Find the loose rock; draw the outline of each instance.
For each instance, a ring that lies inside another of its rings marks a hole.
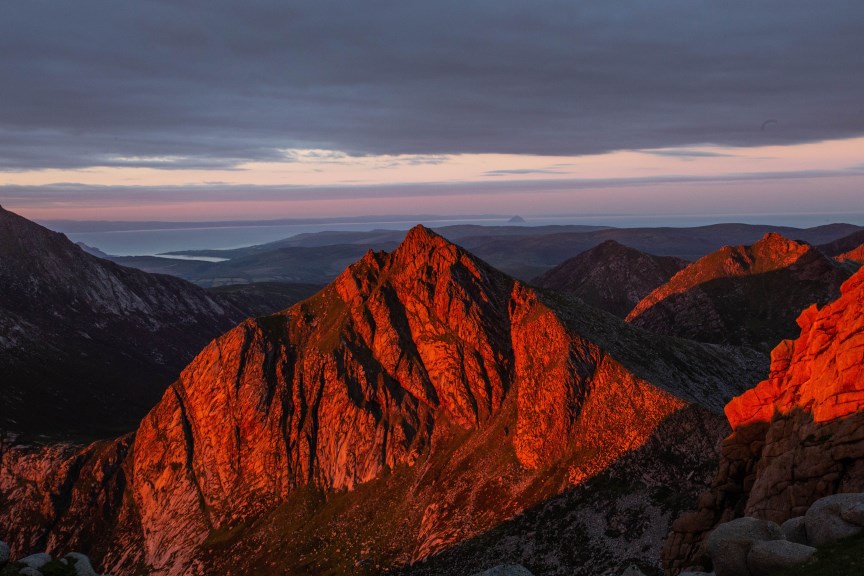
[[[74,563],[74,567],[76,576],[100,576],[93,568],[89,558],[83,554],[74,552],[66,554],[62,560],[68,564]]]
[[[10,550],[8,545],[4,542],[0,540],[0,569],[8,563],[10,555]]]
[[[864,494],[855,493],[853,494],[837,494],[819,499],[808,509],[805,515],[806,532],[810,543],[815,546],[821,546],[828,543],[855,535],[864,529]]]
[[[753,544],[760,541],[781,540],[785,539],[783,532],[777,524],[771,522],[749,517],[743,517],[718,526],[710,535],[708,541],[708,548],[714,567],[716,576],[745,576],[750,574],[747,561],[747,557]]]
[[[800,516],[789,519],[781,524],[781,528],[787,540],[795,543],[808,545],[809,543],[807,536],[804,516]]]
[[[21,559],[17,560],[17,562],[26,566],[37,570],[52,560],[52,557],[48,553],[42,552],[27,556]]]
[[[747,557],[747,563],[751,573],[755,575],[766,575],[776,571],[805,563],[816,553],[816,549],[809,546],[785,540],[775,540],[754,543]]]

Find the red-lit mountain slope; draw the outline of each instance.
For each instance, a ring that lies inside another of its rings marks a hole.
[[[650,335],[582,303],[553,295],[541,296],[422,227],[416,227],[394,253],[369,253],[316,295],[282,313],[245,322],[209,344],[182,373],[132,437],[85,448],[7,448],[0,469],[0,536],[21,552],[40,547],[85,550],[106,570],[127,574],[270,574],[379,573],[383,568],[408,565],[458,545],[656,445],[652,439],[663,426],[679,458],[700,461],[710,457],[712,440],[721,432],[717,418],[691,401],[718,410],[734,394],[753,384],[763,367],[755,354]],[[655,553],[676,505],[636,500],[651,522],[614,540],[597,533],[585,545],[610,547],[587,565],[577,555],[559,560],[560,569],[615,567],[625,554],[644,559]],[[622,492],[648,494],[669,482],[678,482],[682,498],[698,488],[683,469],[645,477],[629,472]]]
[[[782,339],[792,337],[796,332],[795,319],[799,312],[813,303],[823,304],[838,296],[840,285],[851,273],[808,244],[790,240],[770,232],[752,246],[727,246],[698,260],[678,273],[666,284],[658,288],[641,301],[627,317],[628,321],[653,332],[683,337],[705,342],[724,343],[751,347],[767,353]]]
[[[784,341],[773,351],[771,371],[768,379],[731,401],[724,409],[734,432],[724,443],[720,467],[711,489],[699,499],[700,509],[677,520],[665,553],[667,564],[676,570],[694,563],[707,563],[699,546],[706,533],[719,523],[741,515],[750,515],[779,522],[802,514],[818,498],[834,493],[864,491],[864,271],[860,271],[842,285],[842,296],[820,309],[813,305],[799,316],[800,336],[795,340]]]

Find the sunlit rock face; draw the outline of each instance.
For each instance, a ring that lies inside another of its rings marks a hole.
[[[770,233],[751,246],[728,246],[702,258],[680,271],[667,283],[655,290],[641,301],[627,317],[628,321],[653,332],[689,338],[700,341],[748,346],[768,353],[783,339],[794,337],[797,330],[795,319],[799,312],[814,303],[822,305],[839,295],[839,287],[851,274],[846,267],[841,266],[808,244],[787,239],[776,233]]]
[[[773,352],[769,378],[731,401],[724,409],[734,432],[724,443],[719,471],[710,491],[700,497],[700,510],[683,516],[675,523],[666,550],[666,562],[673,570],[704,559],[700,546],[706,532],[719,523],[741,515],[750,515],[778,522],[800,515],[818,498],[840,492],[859,492],[864,490],[864,271],[860,271],[842,285],[840,298],[821,308],[811,306],[799,316],[800,336],[795,340],[783,341]]]
[[[423,227],[416,227],[394,253],[369,253],[318,294],[280,314],[246,321],[206,346],[141,423],[134,437],[48,458],[32,448],[11,448],[4,454],[11,476],[31,475],[26,458],[46,459],[56,480],[44,489],[56,495],[51,504],[29,506],[20,496],[8,496],[0,517],[21,519],[17,547],[33,546],[47,532],[49,545],[88,550],[102,569],[120,573],[195,574],[229,570],[277,573],[289,564],[296,573],[316,573],[308,559],[325,546],[335,547],[327,561],[344,563],[335,572],[354,573],[417,562],[495,527],[500,522],[594,477],[630,453],[644,448],[660,425],[686,410],[685,426],[717,431],[714,416],[689,402],[717,407],[754,382],[754,357],[736,351],[648,335],[579,302],[547,300]],[[345,527],[347,533],[307,531],[340,515],[364,518]],[[90,501],[107,521],[94,522],[76,503]],[[258,564],[265,553],[282,558],[281,568]],[[702,437],[692,440],[698,459],[706,454]],[[35,520],[27,524],[24,512],[34,512]],[[655,505],[657,518],[669,517]]]

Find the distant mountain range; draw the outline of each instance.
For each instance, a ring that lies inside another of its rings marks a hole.
[[[571,258],[530,285],[500,271],[464,247],[420,225],[395,241],[391,232],[321,234],[233,252],[228,262],[208,263],[209,292],[179,279],[129,269],[86,253],[67,238],[0,210],[0,319],[3,371],[1,428],[17,434],[0,434],[0,536],[18,557],[41,550],[87,552],[102,572],[169,575],[238,574],[428,575],[473,573],[500,563],[521,563],[541,575],[620,574],[630,564],[658,574],[662,557],[670,569],[703,562],[699,544],[717,521],[747,511],[781,519],[824,493],[861,486],[861,308],[864,273],[842,255],[854,252],[857,230],[844,225],[792,231],[796,242],[764,227],[724,225],[694,229],[594,230],[532,236],[523,225],[479,233],[470,226],[450,232],[528,271],[567,252]],[[329,270],[352,249],[363,251],[325,286],[274,283],[238,284],[278,272],[283,279]],[[723,242],[693,263],[663,253],[675,247],[694,253]],[[369,250],[371,241],[395,246],[389,251]],[[649,245],[653,239],[658,256],[627,244]],[[791,498],[796,509],[777,510]]]
[[[837,240],[860,231],[861,227],[845,224],[835,224],[806,229],[762,225],[718,224],[691,228],[641,228],[623,229],[581,226],[490,226],[462,225],[440,227],[436,231],[504,272],[523,280],[531,280],[565,261],[608,240],[658,256],[671,256],[686,260],[695,260],[726,245],[745,245],[754,243],[767,233],[774,232],[789,238],[817,245]],[[206,287],[237,283],[262,282],[291,282],[321,284],[331,281],[351,262],[359,258],[368,250],[392,250],[402,239],[405,231],[378,230],[369,232],[327,232],[302,234],[276,242],[232,250],[193,250],[177,252],[172,255],[225,258],[226,262],[204,262],[152,257],[111,257],[115,262],[152,272],[172,274]]]

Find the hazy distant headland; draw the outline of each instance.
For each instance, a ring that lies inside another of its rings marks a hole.
[[[288,218],[261,220],[203,221],[176,221],[44,220],[42,224],[53,230],[64,233],[75,242],[81,242],[112,255],[122,256],[153,255],[176,251],[209,249],[220,250],[245,247],[281,240],[298,234],[328,231],[346,231],[359,232],[379,229],[406,230],[418,223],[435,228],[454,225],[511,226],[512,214],[444,215],[413,215],[332,217],[328,218]],[[519,216],[526,221],[521,226],[664,227],[689,227],[731,222],[807,228],[832,223],[864,224],[864,213],[825,214],[759,213],[755,214],[697,214],[665,215],[637,214],[577,214],[550,216]]]

